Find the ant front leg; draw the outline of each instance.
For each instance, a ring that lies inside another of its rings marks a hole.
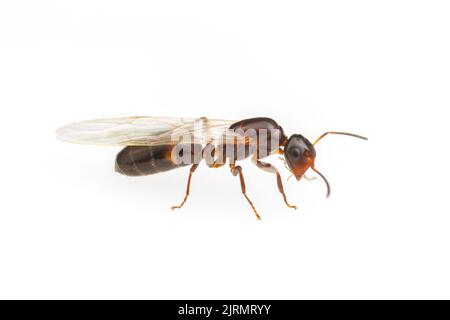
[[[260,220],[261,218],[253,204],[246,194],[246,187],[244,177],[243,175],[241,166],[235,166],[234,164],[230,164],[231,173],[235,176],[239,175],[240,180],[241,188],[242,193],[252,208],[257,219]]]
[[[190,169],[187,185],[184,199],[183,200],[180,205],[171,207],[172,210],[176,209],[180,209],[185,203],[189,195],[190,189],[190,185],[193,172],[194,173],[198,166],[198,164],[193,164]]]
[[[259,168],[267,172],[268,172],[276,174],[278,190],[282,195],[284,201],[286,205],[290,208],[297,209],[297,206],[289,204],[289,203],[285,194],[284,189],[282,182],[281,176],[278,171],[276,167],[268,163],[260,161],[257,157],[257,153],[254,153],[252,157],[252,162]]]

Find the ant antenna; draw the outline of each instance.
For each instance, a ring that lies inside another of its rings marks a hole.
[[[330,187],[329,183],[323,174],[318,171],[318,170],[313,167],[310,168],[317,173],[324,181],[327,187],[327,193],[326,197],[328,198],[330,195],[331,190]]]
[[[343,132],[339,132],[329,131],[324,133],[320,136],[314,141],[313,145],[317,144],[319,141],[327,135],[330,134],[345,135],[350,136],[364,140],[368,140],[369,139],[365,137],[360,135],[349,133]]]

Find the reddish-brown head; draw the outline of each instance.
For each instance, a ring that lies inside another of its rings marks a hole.
[[[305,173],[310,167],[314,167],[314,162],[316,155],[315,149],[312,143],[307,139],[303,136],[299,134],[293,134],[289,139],[284,149],[284,154],[286,162],[290,170],[297,180],[301,179]]]
[[[314,165],[316,154],[315,148],[314,147],[321,139],[330,134],[335,135],[345,135],[365,140],[368,138],[362,136],[350,133],[344,132],[329,131],[324,133],[316,139],[314,143],[312,143],[300,134],[296,134],[291,136],[285,145],[284,152],[286,162],[289,169],[298,181],[302,178],[306,171],[310,168],[318,174],[322,178],[326,185],[327,189],[327,198],[330,194],[330,186],[325,176],[316,169]]]

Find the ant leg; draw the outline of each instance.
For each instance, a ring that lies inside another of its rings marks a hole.
[[[252,157],[252,162],[259,168],[267,172],[268,172],[276,174],[278,190],[281,193],[285,203],[289,208],[297,209],[297,206],[289,204],[289,203],[285,194],[284,189],[281,178],[281,176],[275,166],[265,162],[263,162],[258,159],[256,154],[255,153]]]
[[[180,205],[171,207],[172,210],[181,208],[185,203],[189,195],[190,189],[191,178],[193,173],[194,173],[198,166],[198,164],[193,164],[190,169],[187,185],[185,195],[183,200]]]
[[[246,189],[244,177],[243,175],[241,166],[235,166],[234,164],[230,164],[231,173],[235,176],[239,175],[242,193],[252,208],[257,219],[260,220],[261,218],[253,204],[246,194]]]

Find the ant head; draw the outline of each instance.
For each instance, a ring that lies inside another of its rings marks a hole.
[[[344,135],[366,140],[367,138],[356,134],[344,132],[328,131],[317,138],[313,144],[300,134],[292,135],[286,143],[284,150],[285,159],[289,169],[296,178],[299,181],[306,171],[310,168],[320,176],[326,184],[327,190],[327,198],[330,194],[330,186],[325,176],[314,167],[314,162],[316,155],[314,147],[321,139],[330,134],[335,135]]]
[[[285,146],[284,151],[284,155],[288,166],[293,175],[294,175],[298,181],[310,167],[314,167],[314,162],[316,155],[315,149],[312,143],[300,134],[293,134],[289,139]]]

